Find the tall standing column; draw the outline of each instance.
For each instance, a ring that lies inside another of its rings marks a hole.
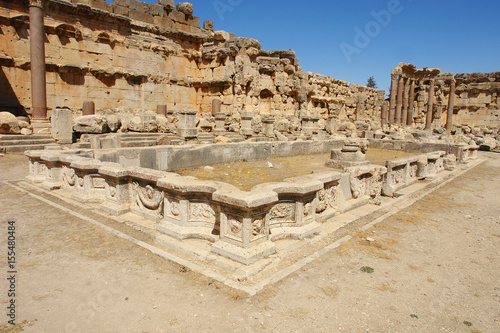
[[[399,77],[395,74],[391,74],[391,87],[390,96],[389,115],[389,119],[388,117],[389,124],[393,124],[395,119],[396,102],[397,90],[397,83],[398,85],[397,77]]]
[[[410,79],[406,79],[405,81],[404,88],[403,103],[402,118],[401,122],[403,126],[407,125],[408,110],[409,102]]]
[[[455,92],[456,84],[454,79],[452,79],[450,83],[450,89],[448,107],[446,125],[446,130],[448,133],[451,132],[452,127],[453,123],[453,110],[455,102]]]
[[[428,104],[427,115],[426,120],[425,129],[431,129],[431,125],[433,116],[433,112],[434,94],[434,80],[431,80],[431,84],[429,89]]]
[[[397,124],[401,124],[402,106],[403,102],[404,84],[404,79],[401,75],[398,81],[398,90],[397,95],[396,108],[395,123]]]
[[[29,6],[30,40],[31,74],[32,113],[33,118],[36,120],[43,120],[47,118],[46,85],[45,53],[44,42],[45,37],[44,32],[44,21],[43,0],[30,0]]]
[[[388,121],[387,116],[388,118],[388,109],[387,105],[385,101],[382,102],[381,117],[381,125],[387,125]]]
[[[411,83],[409,97],[409,105],[407,121],[407,125],[410,126],[413,124],[414,103],[415,93],[415,80],[411,80]]]

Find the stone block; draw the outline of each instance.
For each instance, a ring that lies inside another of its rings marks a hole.
[[[0,133],[5,134],[19,134],[21,130],[17,119],[12,113],[8,112],[0,112]]]
[[[75,120],[74,131],[82,133],[102,133],[106,132],[108,128],[105,116],[97,115],[89,115],[80,117]]]
[[[73,120],[72,111],[67,108],[56,108],[52,110],[51,121],[51,126],[52,124],[51,133],[53,138],[62,144],[67,144],[72,143],[73,133]]]
[[[210,31],[214,31],[214,28],[213,21],[209,20],[205,21],[204,21],[203,25],[203,29]]]
[[[130,9],[127,7],[114,4],[113,7],[113,13],[119,15],[127,16],[128,17]]]
[[[157,0],[157,2],[158,4],[163,6],[165,9],[170,10],[174,10],[175,6],[174,0]]]

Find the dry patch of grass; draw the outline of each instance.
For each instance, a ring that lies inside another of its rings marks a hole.
[[[414,271],[421,271],[423,268],[420,266],[416,266],[411,264],[407,264],[410,269]]]
[[[276,291],[273,285],[268,285],[256,295],[256,298],[259,303],[265,303],[267,302],[276,295]]]
[[[248,294],[241,290],[231,289],[228,292],[228,294],[231,298],[235,300],[246,299],[248,296]]]
[[[351,234],[352,238],[341,246],[336,250],[338,254],[342,255],[346,255],[352,250],[357,250],[376,258],[379,258],[389,260],[398,260],[400,259],[392,254],[394,253],[398,253],[394,246],[398,244],[398,241],[393,239],[388,238],[384,239],[377,239],[373,241],[366,240],[370,237],[365,231],[356,231]]]
[[[326,287],[321,287],[321,288],[325,295],[329,296],[330,297],[334,297],[338,296],[339,292],[339,290],[338,289],[331,286],[324,286]]]
[[[306,320],[308,316],[308,312],[306,309],[298,307],[298,308],[289,309],[287,314],[284,314],[290,317],[300,319],[304,321]]]
[[[373,289],[382,291],[386,292],[387,291],[394,292],[398,291],[389,284],[391,283],[385,282],[381,284],[373,288]]]
[[[24,328],[32,326],[37,320],[37,319],[29,321],[25,320],[22,322],[14,325],[7,323],[0,326],[0,333],[15,333],[24,331]]]

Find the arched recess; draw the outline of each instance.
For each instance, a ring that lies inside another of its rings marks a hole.
[[[271,112],[271,107],[273,94],[270,90],[266,89],[263,89],[260,93],[260,99],[259,108],[260,114],[270,114]]]

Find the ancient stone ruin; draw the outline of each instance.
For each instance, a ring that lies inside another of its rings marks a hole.
[[[391,85],[389,114],[382,114],[382,124],[423,125],[426,130],[437,127],[445,127],[448,132],[452,131],[453,125],[462,125],[492,127],[497,127],[500,115],[500,100],[498,95],[500,88],[500,73],[485,73],[463,74],[443,73],[437,68],[428,68],[418,69],[412,64],[401,63],[391,72]]]
[[[477,163],[478,149],[494,150],[499,142],[499,102],[500,74],[454,74],[402,63],[393,70],[390,97],[387,102],[383,91],[301,70],[296,53],[290,50],[263,50],[257,40],[214,29],[212,21],[200,22],[191,3],[160,0],[155,5],[133,0],[29,0],[13,1],[0,0],[0,132],[0,150],[25,152],[29,159],[28,187],[54,199],[80,202],[83,209],[117,220],[147,235],[149,249],[159,246],[169,252],[169,260],[195,263],[191,267],[211,277],[219,273],[232,281],[271,275],[273,270],[299,261],[295,251],[323,242],[348,222],[348,213],[357,209],[370,213],[437,182]],[[330,154],[323,161],[330,169],[259,184],[246,191],[227,183],[179,175],[182,168],[310,154]],[[408,152],[411,156],[388,159],[377,165],[365,157],[369,148]]]

